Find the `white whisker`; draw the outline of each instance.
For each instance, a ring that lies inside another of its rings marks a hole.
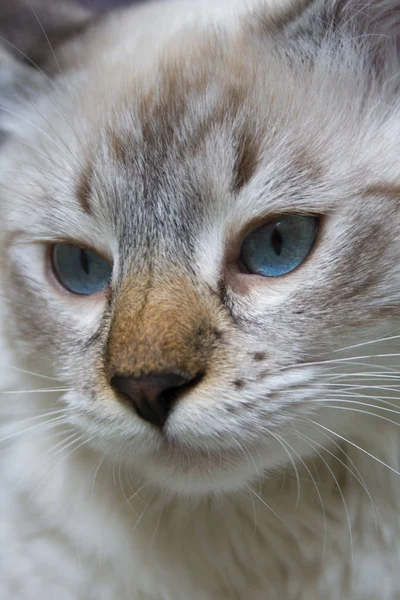
[[[281,371],[292,369],[303,368],[311,366],[326,365],[324,366],[331,365],[341,363],[353,362],[359,360],[371,358],[392,358],[399,357],[400,355],[399,353],[389,353],[385,354],[363,355],[352,357],[346,357],[335,359],[331,359],[309,362],[298,363],[290,366],[286,366],[279,369]]]
[[[398,339],[400,339],[400,335],[395,335],[393,336],[392,336],[380,338],[373,340],[369,340],[365,342],[352,345],[345,347],[340,348],[333,351],[335,353],[343,352],[357,348],[363,347],[363,346],[376,344],[388,341],[392,341]]]
[[[370,379],[391,380],[400,380],[400,376],[393,374],[385,375],[381,373],[363,372],[352,372],[350,373],[342,373],[329,376],[327,380],[344,379],[349,379],[347,378],[356,379],[363,378]]]
[[[337,398],[329,398],[325,399],[315,399],[312,401],[324,404],[327,403],[327,404],[335,402],[364,406],[371,408],[400,415],[400,410],[392,409],[369,403],[361,402],[357,400],[353,400]],[[397,406],[394,403],[393,406]]]
[[[325,508],[321,494],[316,481],[309,468],[305,462],[302,458],[297,452],[287,441],[280,438],[285,445],[293,452],[300,462],[304,467],[308,474],[314,486],[320,503],[323,516],[324,524],[324,535],[322,555],[325,556],[326,552],[327,538],[327,521]],[[297,467],[296,470],[296,475],[298,479]],[[298,501],[296,505],[297,507]]]
[[[52,45],[48,36],[44,28],[42,23],[32,5],[30,1],[31,0],[26,0],[27,3],[30,9],[38,23],[42,31],[53,57],[57,67],[60,73],[61,73],[61,68]]]
[[[347,411],[355,412],[371,416],[385,421],[390,423],[395,426],[400,427],[400,423],[388,418],[383,415],[381,415],[368,411],[351,407],[338,406],[334,405],[322,404],[323,408]]]
[[[30,432],[36,429],[45,428],[50,428],[69,422],[64,416],[57,416],[55,418],[43,421],[20,431],[17,431],[7,435],[0,439],[0,444],[8,441],[16,437]]]
[[[255,492],[250,486],[246,486],[246,489],[252,494],[270,511],[285,527],[288,531],[290,531],[287,525],[283,520],[262,497]]]
[[[43,129],[22,115],[19,114],[3,105],[0,104],[0,109],[4,112],[13,116],[28,124],[33,128],[38,131],[43,135],[50,140],[50,142],[56,146],[60,150],[62,150],[62,146],[61,146]],[[73,155],[69,149],[68,149],[75,161],[78,159]],[[35,108],[34,105],[31,106]],[[43,120],[47,122],[46,119]]]
[[[371,458],[375,461],[388,469],[396,475],[400,476],[400,472],[395,469],[374,455],[343,436],[321,424],[317,422],[310,419],[305,419],[315,425],[327,431],[338,438],[352,446],[358,450]]]
[[[53,393],[66,392],[71,391],[72,388],[42,388],[42,389],[20,390],[12,390],[0,391],[1,396],[2,395],[18,395],[22,394],[45,393]]]
[[[24,423],[40,420],[46,419],[48,417],[56,415],[67,415],[69,411],[67,408],[62,408],[46,412],[47,408],[45,409],[41,409],[25,411],[13,412],[8,413],[1,411],[0,413],[2,418],[12,418],[13,420],[21,415],[25,415],[28,411],[28,414],[34,413],[34,416],[29,417],[21,419],[17,419],[19,424]]]
[[[297,508],[300,501],[301,489],[300,479],[297,467],[293,458],[289,450],[290,447],[294,453],[294,451],[288,443],[282,439],[282,437],[275,433],[274,433],[267,428],[265,428],[265,432],[276,440],[281,446],[284,450],[290,461],[294,470],[295,475],[297,484],[297,488],[296,507]],[[295,451],[295,455],[299,458],[298,454]]]
[[[329,440],[329,442],[333,445],[343,454],[354,470],[354,471],[350,469],[348,465],[338,457],[335,453],[330,451],[329,449],[308,437],[309,440],[331,456],[346,468],[346,469],[356,480],[361,486],[367,495],[374,513],[375,524],[377,528],[377,516],[379,513],[375,503],[359,470],[356,466],[352,460],[341,446],[327,434],[324,432],[321,433]]]
[[[31,64],[46,80],[51,81],[50,77],[38,66],[36,62],[35,62],[26,54],[19,48],[11,42],[4,37],[0,35],[0,40],[6,44],[11,48],[12,48],[17,52]]]
[[[51,377],[46,375],[31,371],[16,367],[8,365],[7,364],[7,368],[10,369],[23,373],[35,376],[39,378],[43,378],[44,379],[57,381],[57,377]]]
[[[65,446],[58,450],[56,454],[53,455],[49,458],[53,459],[57,455],[75,444],[83,439],[84,441],[79,444],[78,446],[73,448],[67,455],[62,457],[48,472],[45,477],[34,489],[30,494],[29,499],[31,499],[39,489],[56,469],[63,462],[70,456],[80,448],[88,443],[92,440],[94,436],[88,439],[84,439],[85,435],[79,435],[79,437],[70,442]]]
[[[137,520],[132,530],[132,533],[136,530],[138,526],[152,502],[157,493],[158,492],[154,492],[145,506],[143,510]]]
[[[105,460],[107,455],[106,452],[104,452],[97,465],[92,473],[89,478],[88,490],[89,494],[94,492],[95,485],[97,476]]]
[[[333,471],[327,462],[319,451],[315,447],[309,437],[299,432],[297,432],[300,437],[304,439],[304,440],[313,450],[320,458],[323,462],[329,471],[333,479],[341,497],[341,498],[345,512],[346,519],[348,526],[350,542],[351,554],[352,558],[354,553],[353,540],[351,521],[348,509],[343,492],[337,479]]]
[[[231,441],[233,441],[239,448],[245,458],[246,461],[249,465],[250,463],[254,466],[260,491],[261,489],[262,484],[260,470],[251,454],[234,436]],[[209,452],[209,457],[211,462],[211,456]],[[221,460],[220,463],[221,465]]]

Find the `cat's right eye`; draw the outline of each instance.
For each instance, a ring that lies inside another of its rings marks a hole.
[[[91,295],[104,289],[110,279],[112,271],[112,267],[109,262],[94,252],[71,244],[61,243],[53,245],[51,257],[53,271],[60,284],[71,293],[82,295]]]

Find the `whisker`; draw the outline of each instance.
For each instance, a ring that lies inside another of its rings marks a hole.
[[[398,373],[398,368],[394,367],[390,368],[387,364],[378,364],[370,362],[354,361],[349,365],[353,368],[356,364],[356,366],[367,367],[369,371],[364,370],[359,373],[366,374],[374,374],[378,376],[391,375]],[[329,373],[326,374],[326,377],[333,377],[338,375],[337,369],[342,366],[342,362],[329,366]],[[343,373],[344,375],[348,375],[352,373],[358,373],[355,371],[348,371]],[[375,371],[373,369],[379,369]]]
[[[22,430],[23,431],[17,431],[7,435],[0,439],[0,444],[1,444],[16,437],[27,433],[32,431],[36,429],[45,428],[56,427],[54,426],[60,425],[64,423],[68,423],[68,420],[63,416],[59,416],[54,418],[34,425]]]
[[[144,515],[148,509],[151,503],[155,497],[157,493],[157,491],[155,491],[152,495],[141,513],[136,522],[132,530],[132,533],[136,530]]]
[[[42,23],[37,14],[30,1],[31,0],[26,0],[27,3],[30,9],[38,23],[42,31],[53,57],[59,72],[61,73],[61,68],[50,40],[44,28]]]
[[[44,389],[22,390],[13,390],[1,391],[0,389],[0,394],[5,395],[25,394],[40,393],[54,393],[71,391],[72,388],[42,388]]]
[[[364,355],[353,357],[346,357],[335,359],[330,359],[319,361],[297,363],[293,365],[289,366],[282,367],[278,370],[281,371],[291,369],[304,368],[304,367],[320,365],[330,365],[334,364],[352,362],[365,359],[372,358],[392,358],[399,357],[400,355],[399,353],[389,353],[385,354]]]
[[[386,417],[382,415],[377,414],[370,411],[366,411],[362,409],[353,408],[351,407],[337,406],[333,405],[323,404],[323,408],[339,410],[355,412],[371,416],[375,416],[374,417],[385,421],[390,423],[395,426],[400,427],[400,423]]]
[[[56,162],[55,162],[53,157],[47,154],[40,152],[35,148],[32,147],[26,143],[21,140],[17,139],[13,139],[13,144],[16,143],[24,147],[37,156],[42,158],[50,162],[53,166],[58,167],[61,171],[63,168],[61,165]],[[21,162],[23,161],[18,161]]]
[[[368,407],[383,411],[392,413],[400,415],[400,410],[391,409],[377,405],[371,404],[372,403],[361,402],[357,400],[353,400],[337,398],[328,398],[326,399],[314,399],[313,402],[323,403],[321,404],[336,402],[347,404],[354,404]],[[392,406],[396,406],[393,402]]]
[[[343,492],[335,475],[333,471],[327,462],[322,455],[315,447],[309,437],[299,432],[297,433],[313,450],[320,458],[323,462],[329,471],[333,479],[341,497],[341,498],[345,512],[347,524],[348,525],[350,542],[351,554],[352,558],[354,553],[353,538],[352,532],[351,521],[348,509]]]
[[[29,417],[23,419],[19,419],[17,423],[24,423],[42,419],[52,416],[57,415],[68,414],[68,408],[62,408],[44,413],[42,412],[48,409],[39,409],[35,411],[27,411],[30,412],[34,412],[35,416]],[[11,417],[14,419],[20,415],[26,414],[26,411],[22,411],[9,413],[5,413],[1,410],[0,414],[2,418],[7,417]],[[41,414],[35,414],[40,412]]]
[[[151,549],[153,549],[155,542],[156,536],[158,532],[161,521],[162,515],[165,507],[162,505],[161,509],[159,512],[158,518],[156,524],[153,534],[150,546]]]
[[[59,88],[54,81],[44,70],[40,68],[38,64],[19,48],[11,42],[4,37],[0,35],[0,40],[12,48],[17,52],[31,65],[35,68],[37,72],[41,74],[46,81],[53,89],[57,93],[59,92]],[[74,135],[76,135],[79,140],[77,133],[69,121],[56,103],[48,95],[48,98],[54,107],[64,119],[70,128]],[[50,43],[46,34],[40,22],[39,22],[46,37],[49,43]],[[59,64],[57,60],[52,49],[53,54],[59,68]],[[67,89],[63,89],[62,92],[66,94]]]
[[[328,377],[329,380],[342,379],[355,379],[364,378],[369,379],[392,380],[400,380],[400,376],[393,374],[386,375],[381,373],[361,372],[353,372],[349,373],[343,373],[332,375]]]
[[[53,171],[51,171],[45,167],[40,164],[35,164],[30,161],[22,159],[17,159],[13,162],[18,165],[25,165],[44,175],[50,175],[51,178],[54,179],[55,175],[60,183],[67,183],[66,178],[63,178],[60,173],[55,174],[54,167],[58,167],[61,171],[65,171],[65,167],[59,165],[53,161],[51,161],[51,166],[53,166]],[[26,181],[18,182],[18,189],[7,186],[10,191],[18,192],[20,187],[38,189],[42,187],[37,181],[33,180],[34,181]],[[24,173],[23,169],[10,168],[0,170],[0,174],[9,173],[15,173],[20,174]],[[3,187],[6,187],[3,182]]]
[[[300,500],[301,490],[301,486],[300,479],[297,467],[293,458],[290,453],[289,448],[291,448],[294,453],[298,456],[298,455],[288,443],[284,441],[282,437],[266,428],[265,427],[265,431],[279,443],[284,450],[290,461],[294,470],[295,475],[297,484],[296,508],[298,507]]]
[[[337,460],[341,464],[345,467],[348,472],[352,475],[361,486],[367,495],[374,513],[375,525],[378,526],[377,517],[379,513],[375,503],[359,470],[356,466],[352,460],[340,445],[327,434],[325,432],[321,432],[329,441],[331,443],[344,455],[346,459],[350,464],[353,467],[354,471],[349,468],[349,466],[336,455],[327,448],[321,444],[310,438],[307,438],[311,441],[324,451]]]
[[[396,384],[386,384],[383,386],[361,384],[337,383],[325,383],[316,385],[311,383],[308,387],[317,390],[328,391],[324,388],[330,387],[335,388],[335,393],[340,393],[343,389],[343,391],[368,390],[380,390],[392,392],[393,391],[400,391],[400,386]],[[283,390],[279,393],[286,391],[293,392],[293,390],[289,388],[288,390]],[[303,391],[308,391],[305,387]]]
[[[393,336],[386,337],[380,338],[378,338],[374,340],[369,340],[365,342],[351,345],[346,347],[343,347],[339,349],[333,350],[334,353],[344,352],[345,351],[350,350],[368,345],[371,345],[384,342],[389,341],[395,340],[400,338],[400,335],[395,335]]]
[[[32,107],[48,126],[53,132],[60,141],[61,143],[71,156],[74,160],[77,165],[79,163],[77,156],[75,156],[68,145],[59,133],[46,117],[43,114],[33,102],[27,99],[27,103]]]
[[[396,400],[400,399],[400,396],[394,396],[392,392],[396,392],[395,388],[390,388],[391,393],[381,396],[375,393],[371,394],[365,393],[360,393],[362,392],[357,390],[361,387],[364,392],[370,388],[368,385],[362,386],[357,385],[349,388],[346,383],[344,386],[338,384],[334,384],[331,386],[329,386],[325,391],[323,386],[315,389],[323,391],[328,395],[340,395],[340,397],[359,398],[383,400],[387,399]],[[376,386],[373,387],[376,389]]]
[[[390,401],[387,399],[396,400],[400,400],[400,397],[389,395],[390,396],[385,396],[366,394],[344,393],[339,391],[340,397],[338,397],[338,392],[326,393],[323,399],[321,398],[314,398],[312,402],[336,401],[347,400],[350,402],[362,405],[368,406],[369,403],[375,408],[384,410],[386,406],[392,407],[395,412],[399,407],[399,403]],[[368,402],[363,402],[364,399],[370,401]],[[372,404],[372,402],[376,402],[376,404]]]
[[[36,62],[35,62],[26,54],[19,48],[11,42],[4,37],[0,35],[0,40],[12,48],[17,52],[35,68],[38,72],[42,74],[43,77],[49,81],[51,81],[51,80],[48,74],[47,74],[40,68]]]
[[[48,456],[46,456],[46,461],[51,460],[55,457],[61,452],[65,449],[69,447],[70,444],[64,447],[64,443],[68,442],[74,438],[75,442],[78,439],[83,439],[83,435],[79,435],[77,439],[77,431],[73,430],[67,437],[65,437],[60,441],[52,446]],[[65,431],[61,432],[60,430],[60,434],[65,434]]]
[[[96,479],[101,467],[104,462],[106,458],[106,452],[104,452],[92,474],[89,479],[88,492],[93,494],[96,481]]]
[[[262,483],[261,478],[260,470],[251,454],[234,436],[231,441],[233,441],[239,448],[246,460],[248,464],[252,463],[255,468],[255,470],[259,487],[259,490],[261,490]],[[211,455],[209,454],[210,462],[211,460]],[[221,465],[221,460],[220,461],[220,467]],[[221,459],[221,455],[220,454],[220,459]]]
[[[321,494],[316,481],[309,468],[305,462],[302,458],[292,446],[285,440],[281,439],[283,443],[288,446],[298,459],[304,467],[308,474],[314,486],[320,503],[323,516],[324,524],[324,534],[322,555],[325,556],[326,552],[327,540],[327,521],[325,508]]]
[[[16,367],[8,365],[7,364],[7,368],[10,369],[23,373],[35,376],[39,378],[43,378],[44,379],[57,381],[58,380],[56,377],[52,377],[35,372]]]
[[[132,500],[137,497],[139,497],[140,492],[146,488],[149,482],[145,482],[136,489],[129,497],[127,496],[123,487],[120,480],[120,488],[124,497],[124,502],[119,505],[118,508],[122,508],[123,506],[128,505],[136,515],[138,514],[131,504],[131,500]],[[143,477],[141,477],[138,482],[139,485],[143,480]]]
[[[43,135],[50,140],[52,144],[53,144],[61,150],[63,148],[43,129],[25,117],[9,109],[5,106],[0,104],[0,109],[4,112],[16,117],[22,121],[28,124],[33,128],[38,131]],[[67,147],[68,150],[71,154],[75,161],[78,159],[72,154],[70,149]],[[47,122],[44,116],[43,119]],[[35,108],[34,105],[31,106]]]
[[[32,499],[35,494],[50,476],[59,466],[63,462],[66,460],[75,452],[80,448],[90,442],[95,436],[92,437],[81,442],[78,446],[73,448],[67,455],[62,457],[50,470],[45,477],[34,489],[30,494],[29,499]],[[70,442],[66,446],[59,450],[58,450],[56,454],[49,457],[52,459],[58,454],[66,450],[72,446],[76,443],[81,441],[84,437],[84,435],[80,435],[78,438]]]
[[[378,463],[385,467],[396,475],[400,476],[400,472],[395,469],[374,455],[343,436],[321,424],[317,422],[310,419],[305,419],[315,425],[327,431],[338,438],[352,446],[358,450],[371,458]]]
[[[259,495],[251,487],[247,485],[246,488],[252,494],[273,514],[285,527],[288,531],[290,531],[287,525],[283,520],[265,500]]]

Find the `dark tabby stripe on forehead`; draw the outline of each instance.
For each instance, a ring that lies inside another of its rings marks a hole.
[[[234,170],[234,190],[238,191],[248,183],[252,177],[256,169],[259,158],[260,151],[259,144],[255,138],[256,137],[244,134],[239,142],[237,159]]]
[[[81,207],[86,214],[91,215],[93,214],[90,199],[91,201],[92,188],[93,166],[89,163],[83,170],[80,175],[78,179],[76,192],[77,198],[79,202]]]
[[[400,185],[383,182],[375,184],[369,186],[363,190],[362,195],[367,196],[377,196],[384,197],[397,200],[400,202]]]

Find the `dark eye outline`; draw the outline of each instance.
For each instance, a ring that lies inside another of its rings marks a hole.
[[[240,274],[259,278],[265,281],[280,280],[290,276],[305,265],[312,257],[319,243],[320,236],[322,232],[324,223],[324,215],[313,213],[282,213],[272,216],[267,219],[259,219],[254,220],[243,229],[238,239],[238,245],[235,244],[238,249],[235,253],[236,257],[236,271]],[[265,276],[249,271],[242,260],[242,247],[244,242],[249,235],[261,227],[271,225],[282,219],[293,216],[300,217],[310,217],[316,219],[316,230],[314,240],[310,250],[303,261],[290,271],[278,276]]]
[[[66,239],[47,244],[46,254],[47,272],[50,279],[57,287],[59,291],[72,297],[78,299],[87,299],[105,295],[109,297],[110,291],[110,279],[105,287],[90,294],[81,294],[71,290],[64,285],[57,273],[57,270],[54,263],[54,253],[55,247],[62,244],[72,246],[80,250],[84,250],[96,254],[110,265],[112,274],[113,266],[113,262],[101,252],[85,244],[77,244]]]

